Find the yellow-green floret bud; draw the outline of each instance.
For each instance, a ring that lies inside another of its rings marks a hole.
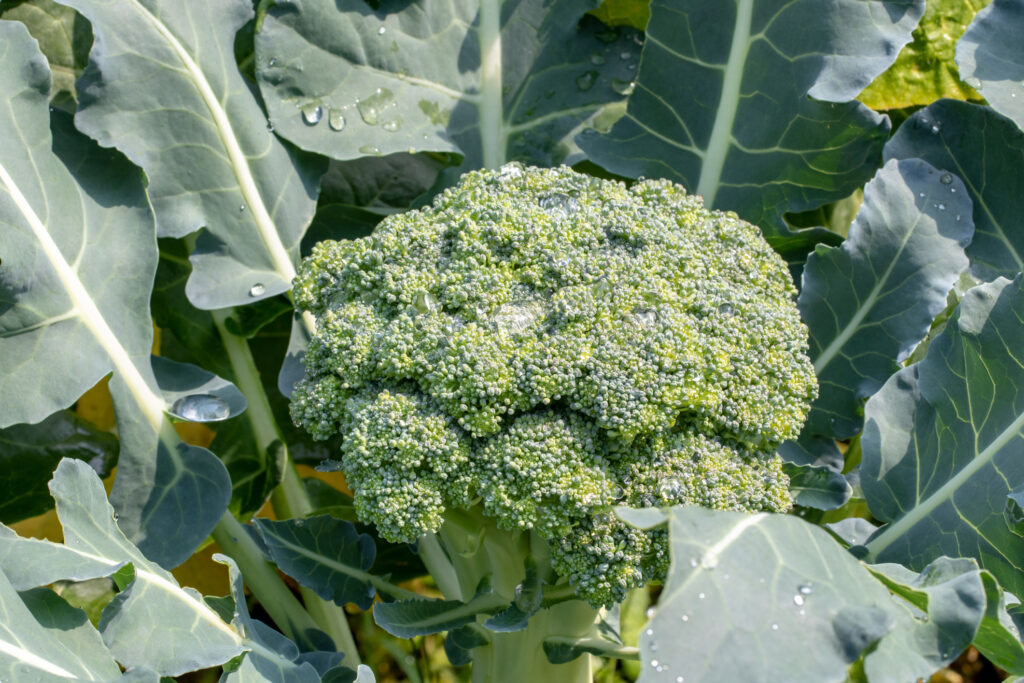
[[[817,388],[788,270],[756,229],[731,213],[706,210],[700,199],[668,181],[642,181],[630,187],[563,169],[537,169],[511,164],[498,171],[471,172],[424,209],[388,217],[369,238],[320,244],[302,265],[294,289],[296,305],[315,314],[318,326],[306,357],[307,374],[293,394],[292,417],[318,439],[343,434],[342,462],[360,514],[390,540],[410,541],[441,526],[445,509],[478,505],[504,529],[534,529],[550,541],[553,568],[593,604],[615,602],[630,588],[663,575],[668,561],[664,532],[631,530],[609,513],[612,505],[698,504],[720,509],[784,511],[791,502],[775,450],[782,441],[797,435]]]

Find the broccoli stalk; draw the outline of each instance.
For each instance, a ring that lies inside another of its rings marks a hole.
[[[293,290],[297,305],[318,319],[306,357],[306,377],[297,385],[290,406],[295,421],[319,439],[342,435],[340,459],[360,517],[390,541],[419,542],[426,562],[445,594],[468,601],[480,580],[488,575],[496,592],[512,600],[528,558],[545,582],[547,595],[571,590],[579,600],[539,610],[522,633],[492,633],[489,645],[473,649],[479,680],[571,680],[565,667],[587,669],[586,658],[563,667],[557,678],[506,677],[505,668],[527,660],[520,648],[550,635],[585,638],[598,608],[620,602],[627,590],[664,577],[669,561],[664,530],[633,530],[614,516],[616,504],[638,507],[691,504],[734,511],[786,511],[792,503],[776,449],[783,440],[796,437],[817,389],[789,270],[756,229],[734,215],[705,209],[701,199],[666,181],[641,181],[631,187],[567,170],[512,165],[467,174],[429,207],[386,218],[369,238],[320,244],[302,265]]]

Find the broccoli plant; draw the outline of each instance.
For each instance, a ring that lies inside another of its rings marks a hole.
[[[372,235],[358,240],[321,242],[300,267],[294,290],[296,305],[314,315],[318,325],[305,357],[306,375],[292,394],[292,416],[317,439],[341,435],[340,460],[359,516],[388,540],[440,547],[424,556],[433,576],[455,575],[444,597],[465,601],[488,576],[493,592],[512,601],[531,567],[545,587],[591,605],[573,620],[533,617],[542,637],[586,634],[596,623],[596,608],[620,603],[628,590],[665,577],[669,559],[665,529],[637,530],[612,515],[613,506],[699,505],[720,510],[786,512],[792,503],[776,449],[781,442],[796,437],[818,390],[788,268],[755,227],[726,212],[707,210],[699,197],[668,181],[644,180],[629,187],[562,168],[542,169],[511,163],[498,170],[470,172],[427,207],[386,218]],[[519,634],[474,650],[508,680],[591,680],[585,657],[575,672],[548,673],[545,655],[523,656]]]

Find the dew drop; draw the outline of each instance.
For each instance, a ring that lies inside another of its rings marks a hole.
[[[982,90],[982,82],[976,77],[972,77],[966,78],[965,83],[976,90]]]
[[[239,210],[240,212],[244,212],[246,207],[245,207],[244,203],[243,205],[239,205]]]
[[[333,109],[329,112],[328,123],[330,128],[335,131],[342,131],[346,125],[346,120],[341,110]]]
[[[276,57],[272,57],[268,62],[268,66],[273,67],[277,64],[277,59]]]
[[[652,636],[654,633],[653,629],[648,628],[647,630],[646,628],[645,634],[648,636]]]
[[[711,570],[717,567],[719,562],[718,555],[710,552],[708,552],[701,557],[700,564],[702,568]]]
[[[933,124],[930,129],[933,134],[937,134],[940,132],[941,128],[938,124]]]
[[[656,643],[652,642],[649,646],[649,650],[652,652],[656,652],[658,650],[658,646]]]
[[[943,203],[939,203],[937,206],[937,207],[939,211],[943,211],[947,208],[945,204]]]
[[[230,409],[226,401],[216,396],[208,394],[193,394],[178,399],[173,404],[170,412],[181,419],[192,422],[209,422],[227,419],[230,415]]]
[[[695,569],[698,565],[698,558],[694,557],[690,559],[690,566]]]
[[[718,306],[718,312],[725,316],[731,316],[734,310],[733,306],[729,303],[724,303]]]
[[[364,145],[359,148],[359,152],[365,155],[373,155],[380,156],[382,151],[377,147],[372,145]]]
[[[686,622],[690,621],[689,620],[689,615],[685,614],[684,613],[681,617],[681,621]]]
[[[777,630],[779,629],[779,625],[777,623],[774,623],[770,625],[772,630]]]
[[[698,599],[705,599],[706,595],[702,592],[698,594]]]
[[[812,584],[808,583],[807,584],[803,584],[798,587],[798,592],[803,595],[808,595],[812,594],[813,590]]]
[[[384,26],[380,26],[377,31],[378,35],[384,35],[386,32],[386,27]]]
[[[393,93],[390,89],[382,88],[377,88],[375,92],[367,98],[357,101],[356,106],[361,117],[368,126],[395,119],[389,112],[397,106]]]
[[[950,173],[944,173],[940,178],[940,183],[948,185],[953,182],[953,175]]]
[[[635,82],[616,78],[612,78],[611,85],[612,89],[617,93],[621,95],[631,95],[635,87]]]
[[[262,283],[256,283],[250,287],[249,292],[249,297],[257,297],[261,296],[265,293],[266,289],[265,285]]]
[[[800,606],[804,605],[805,599],[803,595],[798,594],[793,596],[793,601],[795,605]]]
[[[684,683],[684,677],[680,675],[676,677],[676,683]]]
[[[920,198],[923,198],[927,195],[923,192],[920,192],[919,195]]]
[[[323,113],[323,107],[316,103],[309,103],[301,107],[301,113],[303,120],[307,125],[314,126],[322,119]]]
[[[113,521],[116,522],[119,520],[119,514],[116,512],[114,512],[112,516]]]
[[[632,53],[628,51],[622,51],[619,56],[621,60],[626,61],[632,58]]]
[[[645,613],[646,618],[649,620],[653,619],[656,615],[657,611],[656,607],[649,607]]]
[[[652,667],[658,668],[660,665],[658,660],[652,660],[651,663]]]
[[[523,175],[522,165],[517,162],[510,162],[501,166],[498,172],[498,179],[501,181],[507,181],[519,177]]]
[[[587,91],[591,89],[595,83],[598,77],[598,72],[594,70],[589,70],[575,79],[576,87],[581,91]]]
[[[413,300],[413,307],[421,314],[437,312],[440,308],[438,301],[430,292],[420,289],[415,293]]]
[[[577,211],[579,207],[578,201],[574,197],[561,193],[554,193],[542,197],[538,200],[538,204],[542,210],[546,213],[558,219],[566,218]]]
[[[399,119],[395,118],[382,122],[381,128],[387,132],[395,132],[401,129],[401,123]]]
[[[604,56],[598,53],[593,53],[590,58],[590,62],[595,65],[603,65],[606,61]]]

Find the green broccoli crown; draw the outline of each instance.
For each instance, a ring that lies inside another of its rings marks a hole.
[[[302,265],[294,287],[296,304],[316,316],[318,327],[305,358],[307,374],[292,396],[292,417],[318,439],[342,433],[342,463],[360,515],[390,540],[410,541],[439,528],[446,508],[479,505],[505,529],[535,529],[550,541],[554,568],[593,604],[615,602],[630,588],[663,575],[668,559],[663,533],[630,529],[609,514],[610,506],[698,504],[728,510],[787,510],[791,502],[775,447],[798,433],[817,389],[788,269],[755,228],[730,213],[706,210],[700,198],[667,181],[641,181],[630,187],[561,168],[539,169],[510,164],[497,171],[474,171],[436,198],[432,206],[385,219],[371,236],[353,241],[320,243]]]

